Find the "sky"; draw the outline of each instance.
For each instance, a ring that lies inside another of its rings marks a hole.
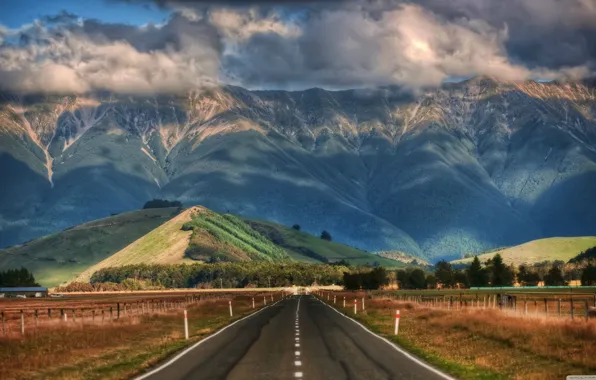
[[[596,68],[596,0],[323,0],[261,1],[229,0],[214,2],[202,0],[0,0],[0,90],[17,92],[80,93],[102,90],[124,93],[176,93],[229,83],[252,89],[278,89],[299,90],[314,87],[333,89],[373,87],[395,85],[414,90],[439,85],[445,81],[482,75],[508,81],[527,80],[580,80],[594,76]]]

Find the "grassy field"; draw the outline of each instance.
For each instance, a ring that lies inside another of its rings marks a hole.
[[[548,380],[562,379],[571,374],[596,374],[596,358],[593,354],[593,343],[596,338],[596,320],[586,321],[582,318],[571,319],[522,317],[499,312],[495,310],[467,309],[460,311],[450,311],[426,307],[413,303],[376,298],[366,300],[366,311],[353,315],[351,306],[344,310],[339,302],[335,305],[341,311],[363,323],[377,333],[388,338],[429,363],[460,379],[543,379]],[[393,335],[395,309],[400,309],[399,337]],[[346,295],[347,299],[360,298],[365,294],[345,293],[335,293],[340,296]],[[323,302],[329,302],[323,297]]]
[[[38,282],[46,286],[54,286],[73,279],[86,269],[119,251],[173,217],[177,211],[176,207],[175,208],[151,209],[129,212],[83,224],[64,231],[37,239],[27,243],[0,251],[0,268],[5,269],[24,266],[33,272]]]
[[[188,247],[192,231],[182,231],[182,226],[191,220],[191,215],[197,211],[198,207],[193,207],[184,211],[138,239],[119,251],[109,257],[87,269],[77,277],[76,281],[88,282],[92,274],[101,268],[144,263],[149,264],[153,263],[166,264],[178,264],[184,262],[192,262],[193,260],[185,257],[185,252]]]
[[[500,253],[503,258],[505,263],[517,265],[524,263],[536,263],[546,261],[550,261],[561,260],[566,262],[570,259],[589,248],[596,246],[596,236],[588,236],[586,237],[560,237],[541,239],[532,241],[516,246],[492,251],[488,253],[478,255],[481,262],[493,257],[496,253]],[[474,258],[467,258],[451,262],[454,264],[469,264]]]
[[[386,267],[405,267],[404,263],[379,256],[338,243],[321,239],[318,237],[277,224],[261,220],[245,219],[250,226],[276,244],[284,248],[294,260],[313,263],[326,261],[333,262],[344,260],[354,265],[361,265],[377,263]]]
[[[44,321],[35,329],[29,314],[25,337],[20,335],[20,330],[10,333],[8,337],[0,337],[0,379],[126,379],[155,364],[185,347],[203,338],[229,323],[253,312],[251,299],[256,294],[220,295],[216,298],[196,302],[188,306],[190,339],[185,342],[182,320],[182,308],[173,308],[166,311],[160,310],[150,314],[137,314],[134,309],[125,315],[124,311],[119,321],[101,323],[99,316],[93,324],[89,311],[84,320],[78,315],[74,322],[70,313],[67,323],[54,318],[51,323]],[[98,309],[105,302],[128,302],[132,305],[142,299],[128,296],[112,297],[98,299],[85,297],[72,304],[73,300],[49,300],[42,306],[57,308],[66,304],[73,307]],[[231,298],[234,309],[234,317],[229,317],[228,302]],[[165,295],[159,301],[171,302],[177,299]],[[280,294],[275,294],[273,299],[279,299]],[[262,304],[258,303],[257,310]]]

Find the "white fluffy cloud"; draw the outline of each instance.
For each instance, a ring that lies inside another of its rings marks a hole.
[[[592,74],[590,48],[580,41],[573,47],[563,39],[559,45],[575,54],[563,60],[551,51],[551,46],[536,39],[536,52],[527,52],[528,36],[550,23],[555,23],[571,37],[576,29],[590,28],[596,11],[591,0],[572,0],[576,5],[561,11],[560,1],[545,0],[542,6],[527,0],[508,0],[522,14],[535,14],[523,23],[516,22],[518,16],[510,12],[500,14],[488,0],[455,0],[447,5],[436,0],[421,0],[418,5],[396,1],[378,2],[376,6],[364,6],[360,3],[310,8],[205,6],[193,7],[190,1],[183,7],[177,6],[172,18],[165,25],[139,27],[62,17],[59,22],[47,23],[40,21],[17,30],[0,29],[0,86],[11,91],[42,92],[84,92],[103,89],[123,93],[179,92],[221,82],[256,88],[278,88],[299,89],[316,86],[330,88],[363,87],[396,84],[410,88],[437,85],[449,77],[488,75],[507,80],[518,80],[534,77],[547,78],[580,77]]]

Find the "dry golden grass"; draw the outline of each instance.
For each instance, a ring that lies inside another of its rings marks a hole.
[[[570,374],[596,374],[596,320],[587,321],[580,317],[575,320],[554,318],[530,318],[505,314],[495,310],[476,310],[453,311],[426,308],[412,303],[398,302],[386,299],[369,299],[365,311],[356,317],[381,333],[392,337],[395,310],[400,309],[400,334],[396,341],[435,364],[444,368],[460,378],[561,379]],[[354,294],[348,294],[349,299],[354,299]]]
[[[8,337],[0,338],[0,379],[120,379],[127,378],[157,363],[188,344],[197,341],[234,320],[253,312],[251,299],[253,295],[238,295],[195,303],[188,308],[190,337],[189,342],[183,339],[183,326],[182,309],[148,315],[123,316],[119,321],[91,324],[89,318],[84,325],[78,320],[76,324],[69,320],[66,324],[58,320],[42,323],[36,330],[31,324],[27,326],[26,335],[22,336],[16,331]],[[228,299],[233,299],[234,317],[229,318]]]

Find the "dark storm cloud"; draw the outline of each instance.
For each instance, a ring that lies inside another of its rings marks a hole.
[[[162,50],[168,47],[178,51],[185,48],[189,39],[200,40],[201,44],[211,46],[219,52],[223,49],[218,30],[208,23],[201,20],[191,20],[179,14],[175,14],[163,25],[157,25],[148,24],[141,28],[137,26],[118,23],[104,23],[98,20],[85,20],[80,24],[72,24],[68,28],[71,32],[86,36],[97,42],[112,41],[126,41],[139,51],[144,52],[155,50]]]
[[[464,18],[482,20],[496,27],[508,26],[508,38],[505,44],[507,51],[512,60],[521,62],[531,68],[544,67],[553,69],[586,64],[593,66],[596,59],[596,0],[512,0],[504,1],[482,0],[423,0],[418,2],[426,8],[450,20],[456,20]]]

